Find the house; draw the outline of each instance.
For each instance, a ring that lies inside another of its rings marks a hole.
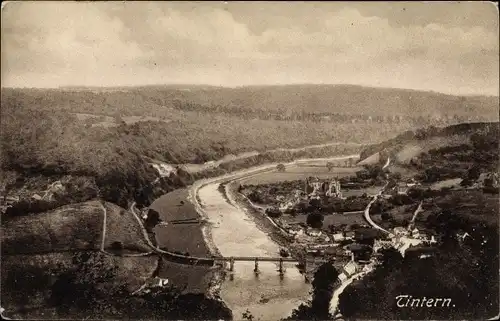
[[[409,234],[408,233],[408,231],[403,227],[396,227],[393,229],[393,233],[397,236],[401,236]]]
[[[306,234],[310,236],[312,236],[316,237],[321,236],[322,232],[320,230],[316,229],[309,228],[311,229],[308,229]]]
[[[372,248],[369,246],[364,244],[354,243],[350,244],[345,247],[346,251],[346,254],[349,253],[354,261],[362,260],[366,260],[370,259],[372,252]]]
[[[314,256],[321,256],[324,252],[323,250],[319,249],[309,249],[305,252],[307,252],[307,254]]]
[[[60,190],[64,189],[64,188],[61,182],[59,181],[55,181],[57,182],[54,182],[51,189],[54,190]]]
[[[408,187],[404,186],[398,186],[397,189],[397,193],[400,194],[407,194],[408,190]]]
[[[339,253],[339,249],[336,247],[330,246],[332,247],[325,248],[324,250],[324,254],[327,255],[331,256],[335,256]]]
[[[348,277],[347,276],[345,273],[341,273],[338,275],[338,279],[342,282],[345,282],[343,281],[347,280]]]
[[[342,234],[344,233],[337,233],[332,235],[334,243],[335,242],[337,242],[345,240],[346,237]]]
[[[345,234],[345,239],[354,239],[355,235],[355,232],[353,231],[347,231]]]
[[[21,199],[20,198],[19,196],[6,196],[5,198],[5,202],[8,204],[12,203],[17,202]]]
[[[371,228],[359,228],[354,231],[354,238],[358,241],[370,239],[375,239],[380,238],[380,233],[377,229]]]
[[[166,286],[169,282],[169,280],[167,279],[162,278],[158,277],[155,277],[152,281],[151,287],[161,287]]]
[[[350,276],[354,274],[359,270],[359,266],[356,262],[352,261],[349,261],[343,268],[343,272],[348,276]]]
[[[299,236],[304,235],[304,230],[302,228],[298,227],[292,227],[288,229],[288,233],[292,235],[296,235]]]
[[[43,197],[38,194],[34,194],[33,196],[32,194],[32,198],[36,200],[41,200],[42,198]]]
[[[422,241],[421,240],[404,237],[401,237],[400,240],[396,246],[395,246],[397,251],[398,250],[404,258],[405,255],[405,252],[411,247],[416,246],[422,243]]]

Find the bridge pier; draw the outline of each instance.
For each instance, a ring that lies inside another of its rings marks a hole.
[[[229,261],[230,265],[229,269],[230,271],[234,271],[234,259],[232,256]]]
[[[255,259],[255,263],[254,272],[257,273],[259,272],[259,268],[258,261],[259,261],[257,257]]]
[[[283,259],[281,258],[280,257],[279,264],[279,271],[280,275],[283,275],[284,273],[283,263]]]

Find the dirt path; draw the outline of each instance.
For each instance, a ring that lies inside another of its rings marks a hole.
[[[154,251],[144,252],[145,253],[129,254],[116,254],[106,251],[105,246],[105,241],[107,230],[107,210],[103,203],[99,202],[100,205],[103,211],[103,220],[102,239],[101,244],[100,251],[106,254],[111,256],[130,257],[135,257],[148,256],[154,253]],[[146,237],[146,242],[150,242],[149,238]],[[139,221],[141,228],[143,228],[142,223]],[[135,216],[135,212],[132,212],[134,216]]]
[[[105,250],[105,238],[107,230],[107,211],[103,203],[101,202],[99,202],[100,205],[103,211],[103,222],[102,237],[101,246],[100,250],[103,252],[107,252]]]

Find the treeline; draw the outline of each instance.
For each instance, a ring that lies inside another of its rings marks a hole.
[[[271,86],[231,88],[201,88],[194,86],[185,86],[188,88],[176,88],[171,86],[141,87],[130,87],[117,90],[109,90],[105,88],[89,88],[81,90],[63,89],[17,89],[3,88],[2,95],[10,95],[33,101],[40,100],[45,103],[54,103],[64,105],[75,103],[88,105],[90,108],[90,103],[98,103],[102,106],[116,107],[125,104],[124,108],[129,108],[129,105],[142,106],[152,104],[168,106],[177,100],[208,106],[226,106],[234,109],[251,110],[286,110],[292,112],[308,111],[315,113],[337,113],[347,109],[354,114],[363,114],[369,109],[373,109],[373,115],[423,115],[427,114],[448,115],[480,115],[497,116],[498,97],[488,97],[484,96],[468,97],[454,96],[422,91],[374,88],[358,86],[340,85],[288,85],[283,86]]]
[[[368,111],[363,114],[352,114],[336,112],[309,112],[305,110],[295,111],[286,109],[270,110],[261,109],[237,108],[229,106],[215,105],[207,106],[191,102],[176,100],[172,103],[172,107],[179,110],[206,113],[216,113],[243,118],[248,120],[253,119],[288,121],[310,121],[316,123],[320,122],[335,123],[348,123],[352,124],[373,123],[404,124],[417,127],[431,124],[444,125],[482,119],[477,116],[471,116],[455,115],[443,117],[437,117],[430,114],[417,116],[401,115],[382,115],[372,114]]]

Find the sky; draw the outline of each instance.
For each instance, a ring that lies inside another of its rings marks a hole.
[[[497,6],[489,2],[448,2],[436,3],[414,2],[204,2],[33,2],[23,1],[2,4],[1,29],[1,81],[3,87],[116,86],[159,84],[203,84],[229,87],[251,85],[311,83],[324,84],[356,84],[369,86],[417,89],[464,95],[499,95],[499,23]]]

